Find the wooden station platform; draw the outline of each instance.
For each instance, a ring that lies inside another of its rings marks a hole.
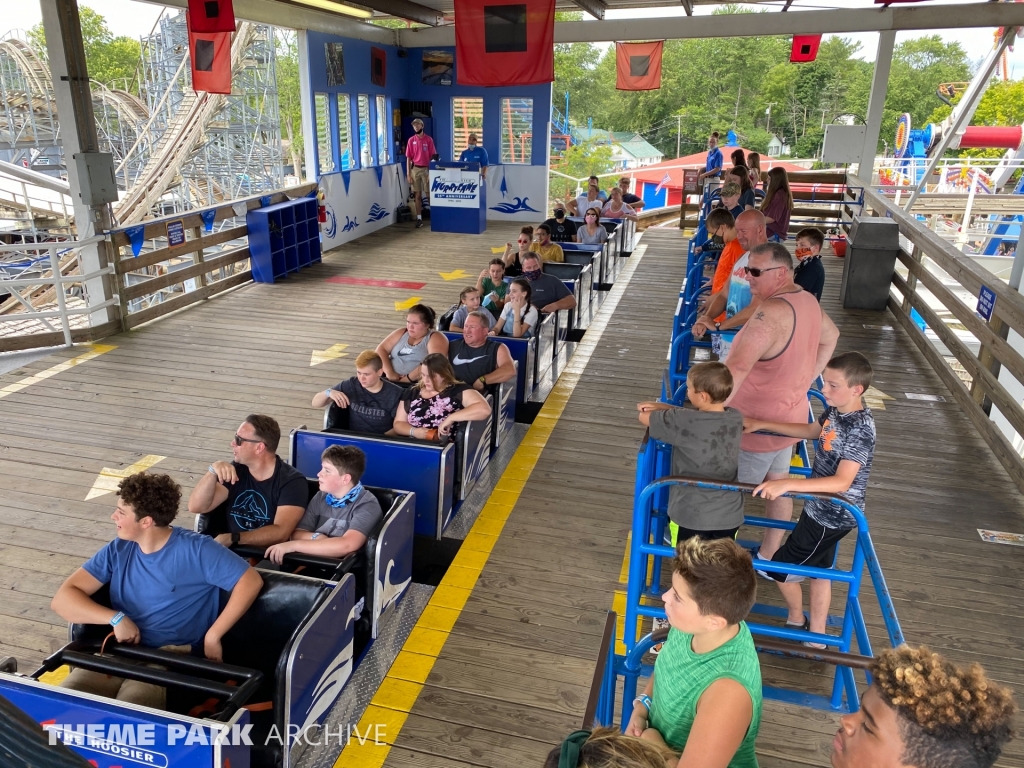
[[[188,493],[212,460],[228,458],[231,435],[248,412],[276,416],[283,430],[320,423],[321,412],[308,406],[313,394],[352,374],[352,359],[404,321],[397,305],[416,297],[443,311],[492,258],[488,248],[512,239],[517,227],[492,227],[484,238],[436,235],[404,224],[375,233],[325,255],[325,263],[276,285],[249,285],[96,346],[62,350],[0,378],[0,655],[15,655],[28,669],[63,641],[66,627],[47,606],[60,581],[114,535],[110,520],[118,476],[145,466],[171,474]],[[619,604],[636,453],[642,434],[634,403],[658,395],[673,311],[685,264],[685,241],[676,230],[649,230],[613,291],[495,492],[432,605],[374,705],[389,712],[387,766],[536,766],[563,735],[581,725],[607,613]],[[874,541],[908,642],[927,644],[961,662],[980,661],[994,678],[1024,693],[1024,609],[1021,605],[1020,548],[981,542],[977,528],[1024,532],[1024,508],[1019,493],[920,353],[888,313],[845,312],[837,305],[841,261],[826,256],[828,278],[823,302],[842,332],[839,350],[862,350],[876,367],[875,387],[891,397],[875,413],[879,441],[866,504]],[[767,701],[757,750],[762,766],[827,765],[837,716]],[[762,657],[765,679],[826,689],[832,668]],[[337,276],[424,282],[422,288],[374,287],[327,282]],[[866,583],[863,603],[876,649],[883,647],[877,606]],[[998,765],[1024,768],[1024,745],[1012,742]],[[380,765],[378,757],[345,752],[341,764]],[[907,399],[907,393],[944,396],[940,402]],[[760,598],[777,602],[767,581]],[[191,528],[191,516],[183,512],[177,523]]]

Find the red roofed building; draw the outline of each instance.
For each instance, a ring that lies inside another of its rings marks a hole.
[[[628,171],[622,174],[636,179],[636,194],[645,201],[645,210],[663,207],[680,205],[682,201],[683,173],[684,169],[698,169],[704,171],[707,158],[707,151],[702,152]],[[761,154],[761,169],[763,173],[774,167],[781,167],[789,172],[807,170],[801,166],[772,158]],[[752,151],[738,146],[721,146],[726,168],[730,167],[729,154],[737,149],[743,149],[745,155]]]

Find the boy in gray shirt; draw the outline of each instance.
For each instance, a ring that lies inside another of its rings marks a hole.
[[[377,498],[359,482],[365,470],[366,458],[361,450],[353,446],[331,445],[322,454],[322,467],[318,475],[320,490],[309,503],[305,513],[295,530],[291,540],[268,548],[264,557],[279,565],[286,554],[296,552],[333,558],[341,558],[362,548],[384,517]]]
[[[651,437],[672,445],[672,473],[725,483],[736,483],[741,439],[743,431],[743,417],[740,412],[724,406],[732,391],[733,381],[729,369],[719,361],[693,365],[687,374],[687,398],[696,409],[675,407],[665,403],[645,402],[638,404],[640,422],[649,427]],[[743,521],[744,499],[736,492],[710,490],[684,486],[671,486],[668,511],[671,522],[672,544],[696,536],[704,540],[734,538]]]

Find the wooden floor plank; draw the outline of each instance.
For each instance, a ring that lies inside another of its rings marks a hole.
[[[230,435],[248,412],[266,412],[279,419],[283,429],[320,423],[322,412],[309,406],[312,394],[353,374],[354,358],[404,321],[393,305],[414,295],[441,311],[456,300],[462,283],[442,281],[438,272],[462,268],[473,278],[491,257],[488,246],[509,240],[517,226],[492,226],[485,237],[445,237],[403,227],[391,227],[326,255],[324,263],[275,286],[251,285],[107,341],[118,348],[3,398],[0,448],[0,655],[15,654],[30,669],[64,638],[65,626],[48,608],[53,589],[114,533],[108,521],[114,494],[84,500],[99,471],[126,467],[146,454],[165,456],[154,471],[167,471],[188,493],[210,461],[228,456]],[[426,685],[387,762],[387,766],[515,766],[539,764],[561,735],[581,722],[604,619],[616,591],[631,517],[635,455],[644,431],[636,421],[635,401],[657,397],[687,245],[676,230],[647,231],[646,252],[571,397]],[[1024,532],[1024,501],[930,366],[890,314],[842,310],[838,295],[842,261],[826,256],[827,281],[822,303],[841,331],[838,351],[858,349],[875,365],[875,387],[895,398],[875,413],[879,440],[865,508],[883,569],[908,641],[926,641],[958,662],[980,661],[999,680],[1024,693],[1024,611],[1020,596],[1019,549],[982,543],[977,527]],[[767,702],[758,744],[761,766],[826,766],[837,716]],[[828,690],[829,668],[766,657],[762,665],[766,680]],[[337,276],[396,277],[425,282],[422,290],[375,289],[326,283]],[[82,353],[63,349],[0,377],[2,387]],[[879,613],[867,588],[863,607],[876,651],[885,644]],[[338,343],[349,344],[342,358],[310,368],[310,354]],[[1015,743],[996,765],[1024,768],[1024,748]],[[778,606],[778,591],[764,583],[758,599]],[[907,392],[943,395],[940,403],[909,400]],[[832,605],[839,611],[844,592],[837,588]],[[892,325],[892,331],[867,330],[864,325]],[[190,527],[193,517],[183,512],[177,523]]]

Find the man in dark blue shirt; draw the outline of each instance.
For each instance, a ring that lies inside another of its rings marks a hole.
[[[699,176],[699,180],[703,182],[704,178],[716,178],[720,176],[723,164],[723,157],[721,151],[718,147],[719,133],[715,131],[709,136],[708,143],[708,152],[706,162],[706,171]]]
[[[480,164],[480,172],[482,178],[486,178],[489,163],[487,150],[477,144],[477,138],[476,134],[472,133],[468,137],[468,144],[466,149],[462,151],[459,157],[459,162],[475,162]]]

